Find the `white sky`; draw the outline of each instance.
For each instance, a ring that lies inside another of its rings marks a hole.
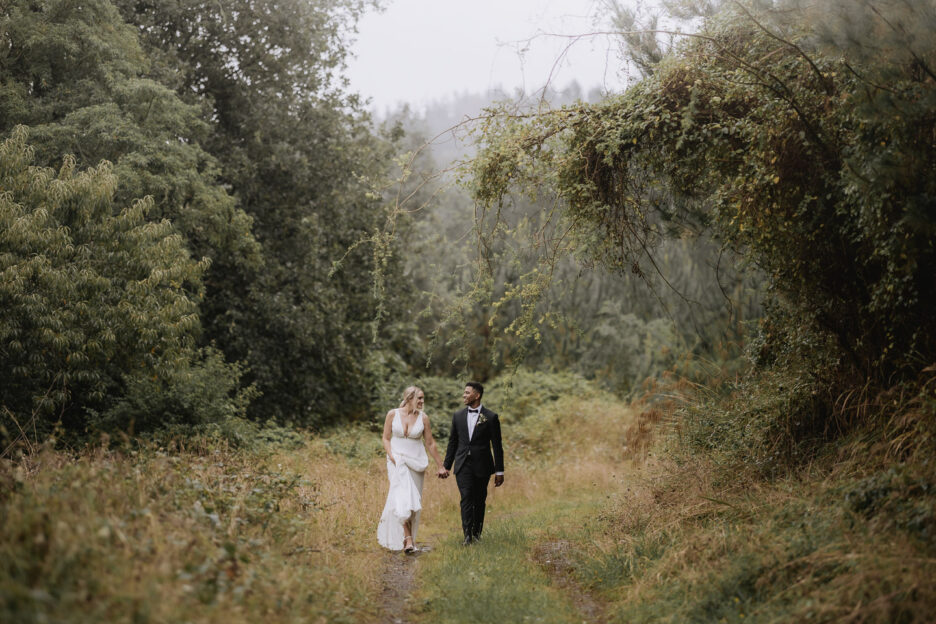
[[[543,33],[578,35],[608,28],[601,0],[385,0],[386,10],[365,15],[361,21],[348,71],[352,90],[370,98],[372,108],[382,112],[405,101],[418,108],[434,100],[441,100],[459,92],[483,92],[497,87],[509,92],[518,87],[530,95],[549,81],[554,88],[561,89],[576,79],[584,93],[595,87],[618,91],[625,85],[615,42],[603,36],[578,40],[554,71],[553,66],[571,39],[547,36]]]

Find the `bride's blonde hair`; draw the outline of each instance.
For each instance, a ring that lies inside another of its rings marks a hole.
[[[417,392],[422,391],[419,387],[414,385],[408,387],[404,390],[402,400],[399,407],[404,408],[414,399]]]

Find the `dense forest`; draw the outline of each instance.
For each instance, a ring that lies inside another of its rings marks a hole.
[[[570,254],[552,264],[545,282],[539,250],[529,237],[555,228],[549,203],[534,197],[511,205],[512,238],[486,248],[481,273],[477,251],[488,233],[475,223],[470,191],[452,182],[470,146],[459,126],[466,115],[476,116],[492,94],[468,94],[415,115],[405,110],[383,120],[373,120],[340,77],[347,53],[344,35],[365,7],[358,3],[233,4],[11,3],[4,10],[3,115],[4,148],[2,425],[11,441],[30,428],[37,442],[56,430],[79,441],[105,431],[139,433],[170,425],[204,427],[244,419],[313,428],[367,418],[408,377],[465,375],[485,380],[521,365],[542,370],[573,369],[626,395],[652,376],[678,365],[684,353],[738,352],[744,322],[758,314],[760,278],[736,271],[741,258],[708,236],[663,241],[656,274],[643,281]],[[532,307],[515,296],[518,282],[538,274],[544,302]],[[548,97],[555,107],[579,100],[576,85]],[[543,329],[526,330],[531,313]]]
[[[3,8],[2,121],[4,135],[3,284],[3,403],[7,431],[17,432],[11,420],[30,421],[46,435],[56,426],[82,436],[91,429],[140,431],[172,423],[196,425],[243,417],[313,426],[360,415],[369,406],[376,355],[393,346],[403,290],[387,292],[384,308],[392,312],[378,324],[371,276],[375,260],[370,249],[351,249],[378,226],[383,216],[369,182],[384,177],[394,150],[393,137],[376,132],[355,96],[348,94],[340,73],[347,53],[342,38],[363,8],[362,3],[117,3],[106,1],[85,3],[8,3]],[[395,260],[383,269],[394,282],[401,269]]]
[[[472,378],[493,387],[516,445],[511,461],[549,476],[554,406],[588,405],[609,424],[589,424],[615,470],[658,470],[633,510],[607,507],[572,537],[532,524],[556,543],[581,538],[573,586],[616,609],[620,621],[738,621],[748,613],[767,621],[926,621],[936,597],[923,581],[932,570],[936,507],[936,8],[930,0],[664,1],[657,14],[611,2],[605,17],[636,80],[620,94],[549,85],[536,94],[466,93],[421,109],[372,114],[344,76],[356,22],[374,4],[363,0],[173,0],[6,0],[0,7],[0,515],[13,537],[0,543],[0,613],[25,622],[64,616],[38,588],[46,580],[60,605],[91,603],[81,568],[117,556],[103,545],[52,565],[54,515],[115,496],[106,528],[87,529],[111,544],[150,509],[119,507],[136,496],[167,496],[158,482],[143,483],[146,471],[187,471],[172,502],[208,554],[173,577],[153,563],[153,574],[197,589],[207,620],[226,621],[225,600],[291,621],[305,621],[301,603],[271,598],[293,554],[321,553],[349,536],[336,523],[316,525],[329,544],[297,538],[304,513],[328,518],[320,489],[282,471],[283,463],[322,476],[347,469],[363,482],[381,471],[374,424],[413,381],[424,387],[440,439],[463,382]],[[336,622],[377,617],[355,589],[374,586],[365,554],[341,551],[341,588],[322,579],[322,617]],[[426,584],[422,619],[443,618],[448,588]],[[146,620],[142,590],[131,608],[115,597],[102,618]],[[720,577],[698,580],[666,557],[689,552]],[[768,556],[746,550],[743,540],[712,546],[741,526],[758,535]],[[56,474],[99,489],[77,503],[66,502]],[[375,493],[348,489],[345,518],[352,525]],[[544,550],[510,533],[502,546],[535,549],[509,565],[537,565]],[[579,466],[599,459],[587,440],[572,437],[567,450]],[[231,590],[252,560],[260,600]],[[773,502],[758,506],[732,488],[741,482]],[[582,601],[541,621],[573,621]],[[290,545],[263,555],[263,540],[283,537]],[[425,573],[454,576],[441,556]],[[885,552],[896,543],[905,564],[892,566]],[[855,556],[875,578],[857,578]],[[147,541],[119,538],[127,552]],[[552,491],[530,476],[530,491]],[[688,513],[690,497],[707,511]],[[134,472],[136,489],[119,480]]]

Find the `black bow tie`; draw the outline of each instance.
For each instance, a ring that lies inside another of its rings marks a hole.
[[[479,413],[480,409],[481,408],[476,409],[470,408],[468,410],[469,413],[475,413],[475,414]]]

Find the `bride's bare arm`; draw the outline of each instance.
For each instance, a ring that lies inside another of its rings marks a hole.
[[[431,432],[430,422],[428,416],[422,412],[422,416],[424,428],[424,439],[427,449],[439,468],[437,475],[444,478],[448,475],[448,471],[444,467],[442,459],[438,451],[437,445]]]
[[[390,461],[395,464],[395,459],[392,453],[391,448],[392,426],[393,414],[393,410],[389,410],[386,416],[382,439],[382,443],[386,453]]]

